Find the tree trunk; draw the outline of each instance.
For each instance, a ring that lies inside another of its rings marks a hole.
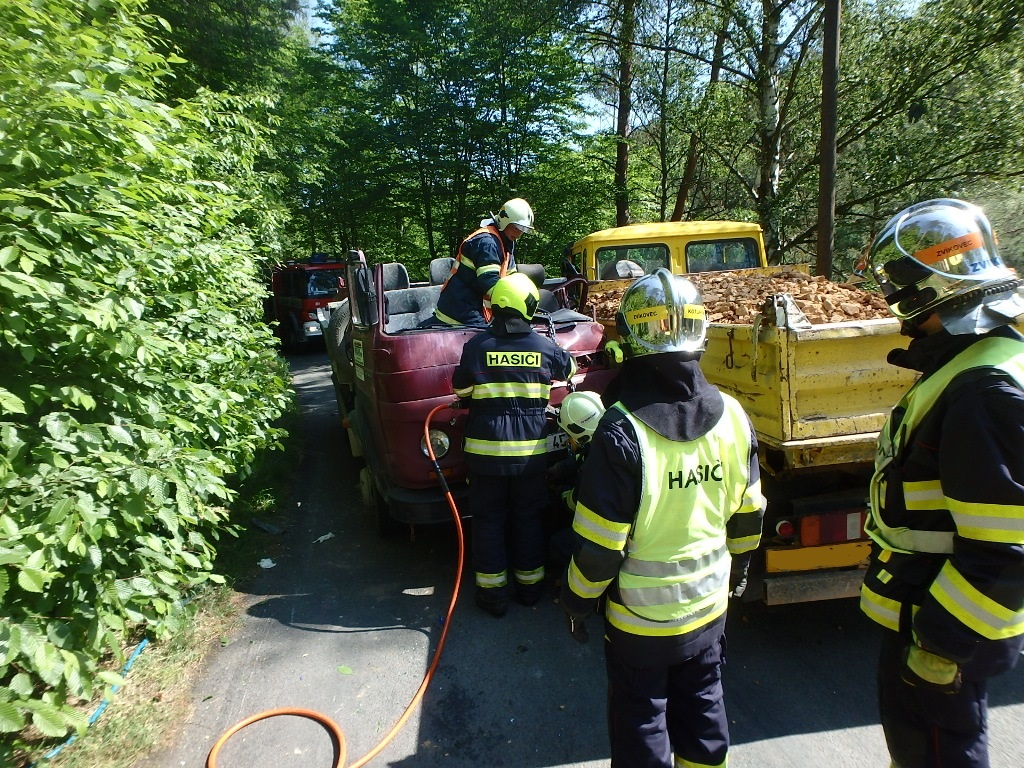
[[[756,196],[760,222],[764,233],[765,245],[769,263],[778,263],[780,256],[781,237],[779,217],[776,208],[781,168],[781,148],[779,62],[781,51],[779,42],[780,10],[772,0],[762,0],[762,37],[756,81],[760,122],[758,127],[760,172]]]
[[[696,176],[698,161],[698,151],[700,142],[696,130],[691,130],[685,168],[676,199],[671,220],[680,222],[685,217],[687,204]],[[717,35],[708,85],[701,101],[701,112],[711,97],[714,85],[719,82],[727,30],[729,23],[729,14],[723,10],[719,29]]]
[[[837,94],[839,66],[841,0],[825,0],[824,22],[822,87],[819,189],[819,209],[817,247],[815,275],[832,278],[835,210]]]
[[[623,0],[621,33],[618,45],[619,57],[618,102],[616,129],[617,143],[614,180],[617,226],[629,225],[630,221],[628,184],[629,180],[629,129],[632,110],[633,44],[635,30],[635,0]]]

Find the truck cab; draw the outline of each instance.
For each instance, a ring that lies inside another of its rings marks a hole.
[[[302,350],[310,341],[322,339],[322,329],[318,319],[317,311],[332,302],[337,302],[347,295],[345,284],[344,261],[325,253],[316,253],[303,261],[289,261],[273,269],[271,277],[270,321],[278,323],[274,332],[281,338],[283,346],[290,350]]]
[[[423,321],[431,319],[446,271],[444,263],[430,270],[435,282],[411,282],[404,264],[396,263],[369,265],[362,251],[352,251],[346,264],[349,300],[332,303],[326,325],[327,345],[339,410],[348,433],[353,456],[362,461],[360,487],[364,502],[374,511],[379,533],[388,535],[402,525],[430,524],[452,519],[436,469],[428,455],[424,430],[426,418],[434,408],[455,402],[451,379],[466,341],[484,330],[466,326],[423,327]],[[570,388],[603,388],[612,375],[602,350],[603,328],[598,322],[567,307],[566,290],[573,280],[548,281],[542,265],[519,265],[541,289],[542,301],[533,322],[535,330],[571,352],[579,369],[572,382],[556,382],[551,393],[551,406],[558,404]],[[468,494],[462,444],[465,410],[445,408],[431,418],[429,436],[438,466],[458,505]],[[565,456],[567,438],[558,430],[553,410],[549,419],[549,454],[553,462]]]
[[[570,247],[570,261],[589,282],[633,278],[652,273],[662,266],[675,274],[683,274],[767,267],[762,233],[759,224],[721,221],[661,222],[629,225],[602,230],[585,236]]]

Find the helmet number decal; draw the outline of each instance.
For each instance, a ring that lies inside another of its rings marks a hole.
[[[624,316],[627,322],[631,325],[668,319],[668,309],[664,304],[640,309],[626,311]]]
[[[918,251],[913,254],[915,259],[927,265],[933,264],[959,255],[971,250],[984,248],[984,241],[981,232],[972,232],[967,234]]]

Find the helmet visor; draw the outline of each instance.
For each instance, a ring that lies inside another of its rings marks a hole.
[[[900,286],[917,282],[929,271],[956,278],[985,278],[1005,275],[1005,267],[992,241],[990,231],[983,231],[972,211],[936,206],[930,210],[926,208],[905,217],[895,225],[891,251],[884,268],[892,280]]]

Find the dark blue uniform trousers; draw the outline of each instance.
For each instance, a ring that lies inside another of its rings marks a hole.
[[[530,572],[544,567],[547,553],[544,524],[544,510],[548,502],[548,493],[545,474],[537,473],[504,476],[488,475],[470,472],[469,511],[472,516],[471,533],[472,555],[474,572],[486,574],[495,574],[508,571],[510,558],[512,570]],[[509,587],[493,588],[493,598],[509,598]],[[518,588],[524,593],[540,594],[542,583]],[[509,582],[514,578],[509,572]]]
[[[987,733],[987,680],[965,680],[959,693],[948,694],[913,686],[903,681],[904,654],[910,639],[901,633],[885,630],[878,670],[878,689],[880,716],[888,748],[895,768],[989,768]]]
[[[609,688],[608,716],[613,768],[671,768],[675,765],[720,766],[725,762],[729,743],[728,724],[724,703],[721,673],[725,650],[725,636],[720,636],[711,647],[692,658],[672,665],[635,667],[620,656],[611,642],[605,640],[605,657]],[[677,762],[673,764],[673,751]]]

